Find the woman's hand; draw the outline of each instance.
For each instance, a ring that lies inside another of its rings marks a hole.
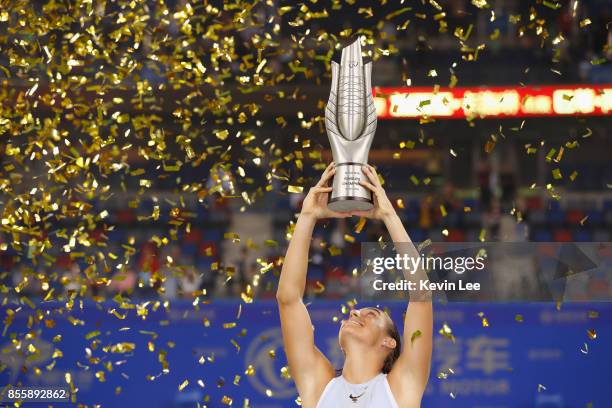
[[[366,164],[361,167],[363,172],[366,176],[366,180],[361,179],[360,184],[370,190],[373,194],[374,206],[372,209],[365,211],[354,211],[350,214],[368,218],[382,220],[384,221],[397,214],[392,204],[388,198],[384,189],[381,184],[378,176],[372,166]]]
[[[333,211],[328,208],[328,194],[332,191],[332,187],[328,187],[328,182],[335,173],[335,165],[332,161],[328,166],[323,173],[320,179],[316,185],[310,189],[302,204],[301,215],[312,217],[315,219],[328,218],[343,218],[352,216],[350,212],[341,212]]]

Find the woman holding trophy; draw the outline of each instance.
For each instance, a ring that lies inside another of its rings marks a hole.
[[[337,171],[333,163],[327,167],[318,183],[307,194],[285,257],[277,293],[284,344],[290,370],[305,408],[340,408],[347,407],[398,408],[419,407],[429,376],[432,345],[433,317],[430,293],[419,293],[417,302],[411,299],[405,314],[403,333],[404,339],[414,339],[402,347],[398,329],[389,316],[379,308],[369,307],[351,311],[348,319],[342,321],[338,337],[345,359],[340,376],[336,376],[336,371],[330,362],[315,345],[313,327],[306,307],[302,299],[305,288],[308,262],[308,251],[314,227],[318,219],[335,217],[362,216],[384,222],[391,238],[395,244],[401,244],[410,256],[418,256],[418,252],[411,241],[383,188],[374,169],[368,165],[361,166],[364,175],[359,184],[372,192],[374,205],[371,209],[346,212],[334,211],[328,207],[328,196],[332,190],[327,184]]]

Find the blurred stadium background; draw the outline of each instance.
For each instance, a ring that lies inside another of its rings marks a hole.
[[[74,148],[55,161],[34,155],[17,137],[10,122],[29,122],[19,109],[29,95],[59,95],[53,81],[41,80],[33,92],[34,72],[44,73],[46,63],[20,76],[19,55],[36,37],[19,30],[20,8],[0,10],[3,108],[0,167],[2,223],[0,259],[5,326],[3,335],[2,384],[67,384],[79,388],[79,403],[106,406],[223,406],[294,407],[295,392],[283,369],[285,364],[273,297],[286,245],[305,192],[331,158],[321,115],[330,87],[323,57],[332,51],[311,39],[299,43],[307,28],[314,32],[376,34],[366,48],[375,50],[373,80],[380,116],[370,158],[414,241],[466,241],[610,242],[612,233],[612,125],[611,4],[606,1],[498,1],[487,2],[461,0],[396,2],[256,2],[250,8],[241,3],[206,2],[193,9],[182,1],[92,4],[99,34],[114,39],[123,15],[148,3],[153,20],[164,3],[172,17],[161,32],[143,30],[142,47],[118,40],[110,60],[95,59],[72,65],[73,86],[65,86],[63,96],[118,124],[101,126],[108,149],[101,157],[109,166],[95,165],[94,154],[79,138],[93,130],[69,102],[59,110],[46,103],[26,108],[42,121],[52,121]],[[431,381],[423,406],[488,407],[609,407],[612,395],[603,382],[611,354],[599,340],[612,333],[608,303],[577,304],[439,305],[435,328],[447,321],[457,338],[436,337]],[[355,299],[367,301],[358,280],[361,241],[375,241],[385,234],[382,226],[369,221],[364,227],[356,220],[320,222],[312,242],[307,295],[323,348],[339,364],[335,321]],[[48,217],[35,243],[28,241],[23,210],[44,189],[51,189],[63,216]],[[259,65],[255,46],[271,33],[279,45],[264,64],[269,76],[290,78],[262,88],[243,78]],[[73,53],[80,21],[90,3],[67,9],[74,18],[53,37],[57,52]],[[190,52],[217,49],[202,56],[210,78],[191,88],[184,64]],[[584,299],[607,299],[612,293],[610,283],[603,277],[586,285]],[[185,20],[206,13],[216,18],[203,21],[195,42],[185,42]],[[70,160],[78,167],[74,179],[61,180],[48,170]],[[47,2],[33,1],[22,7],[37,16],[49,13]],[[400,319],[402,300],[376,300]],[[464,92],[449,119],[445,99]],[[171,52],[154,40],[166,36],[177,47]],[[172,53],[177,57],[168,61],[150,58],[151,53]],[[484,329],[478,314],[485,309],[492,326]],[[83,169],[108,188],[96,190]],[[242,7],[247,10],[241,23],[234,13]],[[128,54],[133,66],[114,57]],[[36,350],[17,347],[20,338]],[[99,105],[98,97],[114,104]],[[36,336],[22,337],[43,327]]]

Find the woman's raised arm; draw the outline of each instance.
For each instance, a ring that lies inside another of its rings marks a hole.
[[[399,357],[388,376],[390,386],[400,406],[419,406],[429,378],[432,351],[433,329],[433,313],[430,290],[416,290],[411,293],[411,298],[405,314],[403,335],[404,341],[404,346]],[[374,169],[370,166],[364,166],[363,171],[367,179],[361,183],[373,192],[375,205],[373,209],[367,212],[353,213],[357,215],[365,216],[383,221],[395,246],[397,252],[413,258],[421,257],[418,252],[386,194]],[[420,280],[426,280],[427,276],[424,269],[420,268],[412,274],[404,270],[404,276],[406,280],[415,282],[417,287]]]
[[[328,359],[316,348],[314,341],[314,333],[310,317],[303,301],[303,296],[305,291],[309,249],[315,224],[319,218],[346,217],[350,215],[332,211],[327,207],[328,195],[332,188],[326,185],[335,172],[333,163],[327,167],[318,183],[310,189],[305,199],[299,216],[284,260],[276,296],[278,302],[284,346],[289,366],[290,373],[294,380],[302,400],[302,406],[308,408],[314,408],[326,384],[334,377],[335,371]]]

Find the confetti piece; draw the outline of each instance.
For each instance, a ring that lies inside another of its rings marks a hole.
[[[385,16],[385,20],[389,20],[411,10],[413,8],[411,7],[405,7],[401,9],[400,9],[388,14]]]
[[[475,6],[482,9],[484,8],[488,8],[489,6],[486,0],[472,0],[471,3]]]
[[[366,223],[366,218],[364,217],[360,217],[358,222],[355,227],[354,232],[358,234],[360,234],[364,227]]]
[[[547,7],[551,8],[551,9],[555,10],[562,7],[563,6],[559,3],[553,2],[546,0],[544,0],[542,4]]]
[[[595,311],[588,311],[587,316],[592,319],[598,318],[599,316],[599,312]]]
[[[411,345],[413,345],[414,341],[423,334],[421,332],[420,330],[416,330],[412,333],[411,338]]]
[[[478,312],[478,314],[477,314],[482,320],[483,327],[488,327],[489,325],[488,321],[485,316],[484,313],[485,312]]]
[[[442,217],[446,217],[447,216],[447,212],[445,207],[442,203],[439,208],[440,208],[440,212],[442,216]]]
[[[342,250],[332,245],[332,246],[329,247],[328,250],[331,256],[336,256],[341,254],[342,252]]]
[[[316,294],[320,294],[324,292],[325,290],[325,285],[319,281],[317,279],[316,284],[317,288],[316,286],[315,292]]]
[[[291,193],[302,193],[303,191],[303,187],[301,186],[297,186],[289,185],[288,188],[288,192]]]
[[[585,341],[585,343],[583,343],[583,347],[579,350],[584,354],[588,354],[589,348],[588,350],[588,345]]]
[[[415,145],[415,142],[411,140],[407,140],[409,141],[401,141],[399,147],[402,149],[413,149]]]
[[[597,336],[595,329],[588,329],[587,332],[588,336],[590,340],[594,340],[598,337]]]
[[[578,172],[577,171],[573,171],[570,175],[569,177],[571,181],[574,181],[576,178],[578,174]]]
[[[288,367],[289,366],[285,366],[280,369],[280,371],[281,377],[285,379],[291,379],[290,373]]]
[[[439,334],[440,334],[452,341],[454,344],[455,342],[455,338],[453,334],[452,335],[452,330],[449,325],[445,322],[444,322],[441,329],[439,330]]]

